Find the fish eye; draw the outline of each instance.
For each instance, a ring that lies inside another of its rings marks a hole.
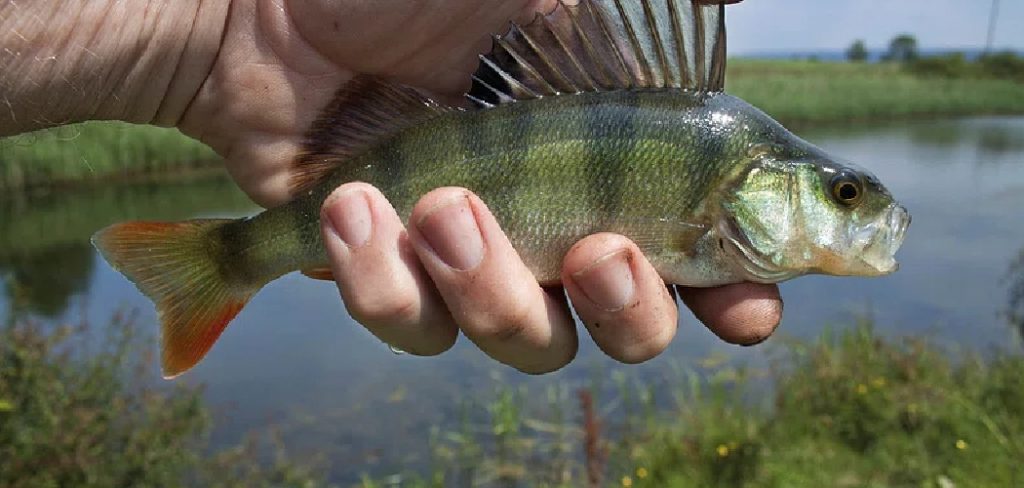
[[[862,180],[857,174],[849,170],[840,170],[832,179],[830,183],[833,198],[841,204],[850,207],[856,206],[862,199],[864,191]]]

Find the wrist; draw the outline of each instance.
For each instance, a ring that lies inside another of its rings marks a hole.
[[[216,56],[230,0],[95,0],[19,2],[0,0],[0,73],[0,109],[0,135],[91,119],[105,119],[173,125],[198,89]]]

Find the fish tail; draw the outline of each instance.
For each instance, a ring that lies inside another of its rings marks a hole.
[[[225,277],[224,268],[219,262],[223,243],[218,229],[235,220],[194,220],[170,223],[158,222],[128,222],[116,224],[97,232],[91,241],[114,269],[125,275],[156,305],[161,325],[161,355],[163,376],[168,379],[176,377],[193,367],[205,356],[233,318],[265,283],[247,283]]]

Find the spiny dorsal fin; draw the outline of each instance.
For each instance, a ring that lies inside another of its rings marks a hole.
[[[579,4],[569,5],[560,0],[549,14],[540,14],[529,24],[522,26],[514,24],[507,34],[495,37],[492,52],[481,58],[482,62],[474,78],[473,88],[467,97],[477,105],[484,106],[561,94],[639,88],[673,88],[700,91],[719,91],[723,89],[726,62],[724,4],[740,0],[579,0]]]
[[[290,190],[292,195],[298,195],[313,188],[327,178],[350,158],[392,134],[444,112],[454,109],[440,105],[415,89],[395,84],[367,75],[358,75],[337,92],[333,100],[314,123],[308,133],[304,151],[293,162]]]

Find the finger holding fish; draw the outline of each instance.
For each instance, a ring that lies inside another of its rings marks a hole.
[[[529,373],[561,368],[571,360],[576,351],[575,330],[560,291],[540,289],[521,261],[502,247],[507,238],[500,233],[485,240],[478,218],[493,220],[475,196],[462,189],[443,189],[424,196],[416,209],[426,209],[415,216],[431,238],[422,235],[426,256],[442,288],[450,291],[451,313],[416,255],[399,217],[379,190],[365,183],[342,184],[326,201],[322,210],[322,231],[331,269],[349,313],[382,341],[415,355],[435,355],[450,348],[457,333],[453,312],[467,335],[494,357]],[[675,335],[678,314],[675,303],[654,268],[629,238],[605,232],[582,239],[565,256],[561,279],[577,313],[599,347],[612,358],[627,363],[645,362],[661,353]],[[713,331],[732,343],[748,343],[768,336],[778,323],[780,310],[760,288],[776,287],[750,284],[707,290],[683,290],[688,303]],[[496,223],[487,222],[486,227],[494,232]],[[486,256],[492,263],[481,271]],[[488,252],[496,240],[499,250]],[[511,279],[521,273],[523,280]]]
[[[620,235],[601,233],[581,239],[567,254],[562,267],[562,282],[575,309],[596,344],[610,357],[625,363],[638,363],[651,359],[659,354],[668,346],[676,332],[678,313],[675,301],[655,269],[632,241]]]
[[[448,310],[413,251],[403,224],[394,209],[378,189],[364,183],[350,183],[341,186],[328,197],[321,211],[321,226],[324,244],[334,277],[346,307],[352,317],[385,343],[409,353],[424,356],[437,355],[454,345],[458,330]]]
[[[528,373],[538,374],[557,370],[570,362],[576,354],[577,342],[574,325],[562,294],[546,291],[538,283],[510,243],[486,205],[477,196],[462,188],[442,188],[426,194],[416,204],[410,218],[409,233],[415,250],[463,333],[492,358]]]
[[[681,299],[692,310],[696,317],[721,339],[732,344],[751,346],[765,341],[774,332],[781,322],[783,310],[783,303],[777,284],[740,283],[712,288],[699,288],[679,287],[678,291]]]

